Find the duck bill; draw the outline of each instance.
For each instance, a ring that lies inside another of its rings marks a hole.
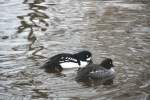
[[[87,61],[88,63],[89,61],[89,64],[93,63],[92,58],[90,57],[86,59]]]
[[[112,67],[115,67],[113,64]]]
[[[91,60],[90,59],[89,64],[92,64],[94,62]]]

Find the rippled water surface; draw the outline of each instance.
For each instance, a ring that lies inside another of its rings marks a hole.
[[[0,0],[0,100],[51,100],[88,100],[86,99],[93,100],[150,100],[150,0]],[[100,63],[104,57],[111,57],[114,61],[116,73],[116,77],[113,85],[108,86],[91,84],[78,83],[74,80],[76,72],[70,71],[62,72],[66,75],[47,74],[40,67],[48,58],[56,54],[64,52],[74,53],[82,50],[88,50],[92,52],[94,63]]]

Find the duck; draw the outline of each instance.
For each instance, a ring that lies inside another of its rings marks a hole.
[[[77,71],[77,75],[75,79],[77,80],[75,81],[80,81],[95,80],[99,80],[104,81],[113,80],[115,77],[115,72],[113,62],[111,58],[106,58],[100,63],[102,64],[92,64],[94,63],[87,65],[87,66],[83,68],[79,68]]]
[[[82,68],[86,66],[91,63],[92,63],[92,56],[91,52],[84,50],[85,51],[81,51],[79,52],[74,54],[66,53],[62,53],[55,55],[48,59],[48,61],[41,67],[44,68],[45,68],[45,72],[51,72],[49,73],[53,72],[56,73],[54,72],[58,73],[56,72],[62,72],[63,69],[74,68]]]

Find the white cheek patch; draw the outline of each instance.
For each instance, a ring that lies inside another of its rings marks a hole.
[[[91,60],[91,57],[90,57],[85,60],[89,61]]]
[[[87,63],[89,62],[84,61],[80,61],[80,67],[84,67],[89,64]]]
[[[62,68],[72,68],[79,67],[78,63],[70,62],[65,62],[60,64]]]

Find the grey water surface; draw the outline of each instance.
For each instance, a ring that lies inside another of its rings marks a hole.
[[[0,100],[88,100],[150,100],[150,0],[0,0]],[[82,50],[88,50],[92,52],[94,63],[99,63],[106,57],[113,58],[116,72],[116,77],[113,85],[100,85],[80,83],[76,82],[75,79],[76,71],[72,70],[64,70],[63,75],[51,74],[45,73],[43,69],[40,68],[43,63],[50,57],[56,54],[64,52],[73,53],[78,52]]]

